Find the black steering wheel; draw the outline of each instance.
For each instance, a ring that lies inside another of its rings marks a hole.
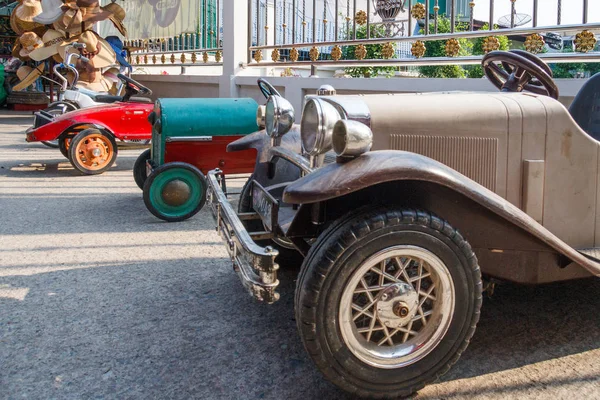
[[[271,95],[276,95],[281,97],[280,93],[265,79],[263,78],[259,78],[257,82],[260,89],[263,95],[268,99]]]
[[[559,95],[559,90],[552,78],[552,73],[550,69],[544,61],[532,54],[519,50],[508,51],[493,51],[489,53],[483,58],[482,63],[484,71],[490,82],[503,92],[517,92],[526,91],[558,99]],[[502,64],[503,69],[497,64]]]
[[[123,97],[123,101],[128,101],[130,98],[139,94],[142,95],[151,95],[152,91],[148,88],[136,81],[131,78],[119,73],[117,76],[120,80],[124,82],[125,86],[125,94]]]

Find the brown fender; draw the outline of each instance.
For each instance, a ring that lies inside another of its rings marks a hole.
[[[261,130],[248,135],[235,141],[230,143],[227,147],[227,152],[234,152],[253,148],[257,150],[257,163],[260,163],[268,161],[269,155],[269,150],[271,147],[271,140],[267,135],[265,130]],[[295,124],[290,131],[283,136],[280,146],[288,149],[296,153],[301,153],[300,126]]]
[[[522,229],[581,266],[596,276],[600,276],[600,264],[582,254],[564,242],[518,208],[506,200],[463,175],[439,162],[424,156],[404,151],[385,150],[369,152],[352,161],[327,165],[290,184],[283,193],[283,201],[290,204],[307,204],[321,202],[349,194],[382,183],[397,181],[422,181],[432,183],[446,187],[469,198],[512,224]]]

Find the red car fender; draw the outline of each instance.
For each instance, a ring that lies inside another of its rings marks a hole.
[[[147,118],[153,107],[153,103],[120,102],[91,107],[70,112],[56,118],[51,122],[36,129],[27,129],[27,142],[55,140],[72,127],[84,125],[93,125],[110,132],[119,140],[149,140],[152,136],[152,128]]]

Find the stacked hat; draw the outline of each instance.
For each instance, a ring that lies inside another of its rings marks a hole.
[[[23,2],[13,9],[10,18],[10,24],[13,31],[19,35],[29,31],[35,31],[44,30],[43,24],[37,23],[35,19],[42,11],[42,7],[39,0],[23,0]]]
[[[22,66],[16,71],[17,77],[21,80],[18,84],[13,87],[13,91],[19,91],[24,89],[28,87],[34,83],[42,74],[44,70],[44,65],[40,64],[37,68],[33,68],[28,66]]]

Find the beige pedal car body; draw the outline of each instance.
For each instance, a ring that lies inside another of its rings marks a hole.
[[[377,398],[408,396],[446,372],[466,348],[478,322],[484,286],[497,281],[538,284],[600,275],[600,74],[587,81],[568,111],[558,100],[558,90],[549,69],[540,59],[522,51],[492,52],[482,59],[487,76],[502,92],[336,96],[331,87],[316,96],[307,96],[299,126],[294,124],[294,108],[272,88],[265,114],[266,136],[263,130],[228,145],[228,152],[256,148],[259,154],[253,175],[242,191],[238,211],[234,210],[223,189],[226,185],[221,170],[209,172],[208,200],[238,275],[253,297],[270,304],[279,299],[277,269],[286,266],[294,255],[302,262],[295,293],[296,319],[300,335],[310,357],[329,380],[355,395]]]

